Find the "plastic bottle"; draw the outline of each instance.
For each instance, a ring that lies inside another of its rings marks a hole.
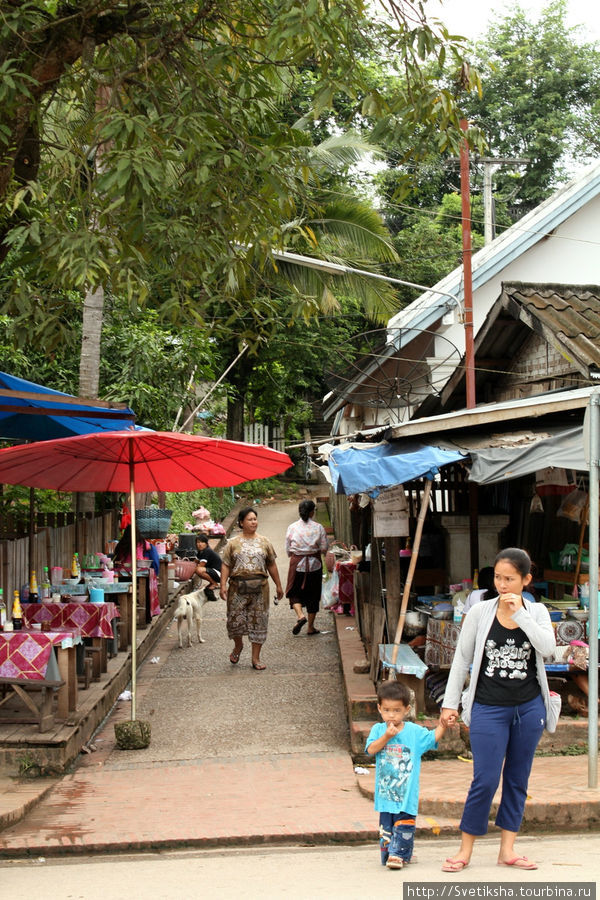
[[[44,567],[44,574],[43,579],[41,585],[41,600],[46,600],[50,599],[52,591],[49,575],[48,567]]]
[[[0,588],[0,629],[3,629],[6,621],[7,616],[7,612],[6,605],[3,598],[3,590],[4,589]]]
[[[29,602],[34,603],[38,602],[39,596],[37,580],[36,571],[32,570],[30,575],[29,594]]]
[[[472,589],[475,590],[479,589],[478,578],[479,573],[478,569],[474,569],[472,584]]]
[[[73,555],[71,567],[71,572],[72,578],[80,578],[81,572],[78,555],[77,551]]]
[[[21,630],[23,625],[21,604],[18,590],[14,590],[13,601],[11,619],[12,617],[13,630],[16,631]]]

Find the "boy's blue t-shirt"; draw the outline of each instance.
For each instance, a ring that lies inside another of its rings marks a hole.
[[[429,750],[438,748],[434,731],[410,722],[405,722],[402,730],[387,743],[383,749],[376,754],[375,808],[377,812],[403,812],[417,816],[419,797],[419,780],[422,755]],[[387,727],[385,723],[378,723],[373,726],[366,742],[366,749],[373,742],[384,735]]]

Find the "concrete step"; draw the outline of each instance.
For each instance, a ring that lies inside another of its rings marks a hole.
[[[380,721],[378,716],[371,719],[366,719],[350,722],[351,749],[354,761],[360,764],[361,760],[370,760],[365,751],[365,743],[373,724]],[[465,755],[467,748],[461,736],[460,726],[455,726],[447,730],[440,744],[438,751],[432,751],[436,758],[454,758]],[[429,729],[435,729],[438,723],[437,718],[418,719],[417,724]]]
[[[432,817],[437,820],[441,818],[447,821],[459,822],[464,805],[464,797],[455,797],[448,799],[434,798],[428,795],[425,783],[426,775],[425,766],[421,775],[421,795],[419,805],[419,816]],[[370,768],[368,775],[357,775],[356,780],[359,791],[370,800],[374,802],[375,770]],[[494,818],[491,813],[490,818]]]
[[[559,821],[564,831],[597,830],[600,825],[600,790],[582,790],[577,786],[583,779],[586,762],[585,757],[543,757],[534,762],[529,782],[524,818],[523,830],[555,830]],[[472,763],[465,760],[437,760],[423,760],[420,782],[419,820],[428,819],[434,821],[455,822],[457,827],[462,813],[472,776]],[[375,776],[374,768],[370,767],[367,775],[356,775],[357,787],[364,796],[373,801]],[[494,821],[500,798],[499,790],[494,798],[490,814],[490,823]]]

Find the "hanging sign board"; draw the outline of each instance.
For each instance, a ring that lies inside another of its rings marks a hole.
[[[380,493],[373,502],[373,537],[384,537],[409,536],[409,512],[407,500],[402,485],[396,485]]]

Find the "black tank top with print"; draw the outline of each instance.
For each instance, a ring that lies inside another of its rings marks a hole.
[[[540,686],[537,680],[535,650],[530,640],[521,628],[509,629],[502,625],[495,617],[486,640],[474,701],[485,705],[504,706],[514,706],[530,701],[541,693]]]

